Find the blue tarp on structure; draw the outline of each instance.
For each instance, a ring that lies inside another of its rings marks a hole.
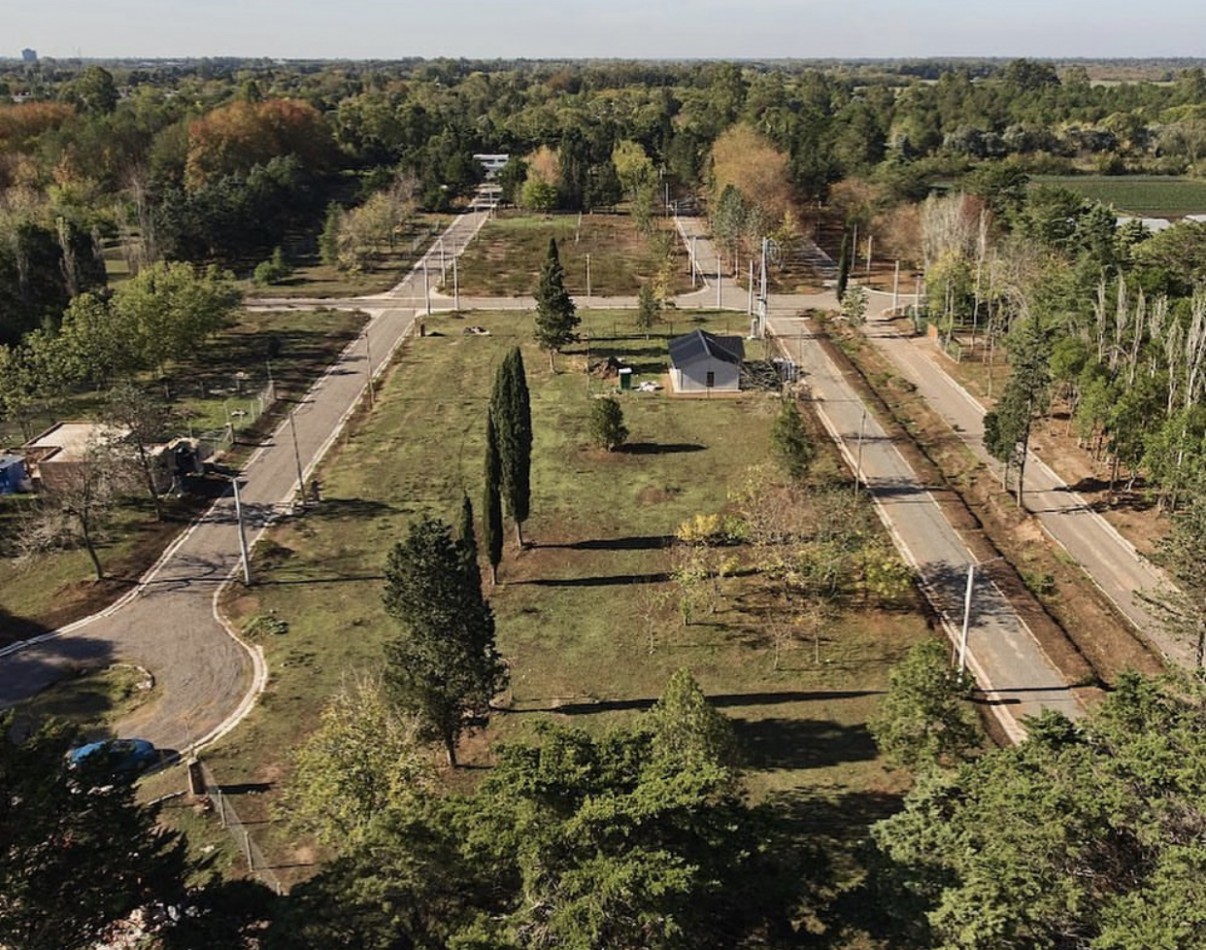
[[[0,494],[11,494],[21,490],[21,486],[27,479],[26,471],[23,458],[15,455],[0,455]]]

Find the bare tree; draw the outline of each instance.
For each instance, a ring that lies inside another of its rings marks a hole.
[[[110,390],[106,400],[105,419],[113,428],[127,430],[129,434],[122,442],[130,451],[142,476],[142,480],[154,507],[156,520],[163,521],[163,507],[156,481],[151,448],[164,439],[176,417],[175,411],[162,400],[130,383],[122,383]]]
[[[50,550],[81,544],[88,554],[98,581],[104,579],[104,570],[97,549],[102,534],[120,500],[130,492],[136,483],[136,473],[114,437],[110,435],[92,439],[78,460],[58,466],[49,484],[45,485],[38,505],[31,509],[30,518],[22,531],[21,544],[23,554],[28,557]]]

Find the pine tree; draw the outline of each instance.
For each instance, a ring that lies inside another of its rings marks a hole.
[[[401,635],[386,645],[385,681],[397,705],[419,716],[429,737],[444,742],[450,766],[456,764],[456,742],[464,728],[467,713],[485,717],[491,698],[506,686],[508,675],[495,646],[493,613],[482,595],[480,577],[469,578],[462,545],[453,538],[451,527],[426,515],[411,525],[406,540],[398,543],[390,553],[385,572],[386,584],[383,596],[386,612],[400,624]]]
[[[542,268],[536,295],[535,337],[540,347],[548,352],[550,371],[554,369],[554,354],[576,339],[575,331],[580,322],[572,299],[564,286],[564,271],[560,262],[556,239],[550,238],[546,259]]]
[[[594,443],[610,452],[615,450],[627,439],[629,432],[624,424],[623,411],[619,401],[612,395],[593,402],[589,424],[590,437]]]
[[[491,583],[497,585],[497,570],[502,558],[503,536],[503,523],[501,489],[502,474],[497,435],[492,413],[487,413],[487,436],[485,462],[485,471],[483,537],[491,569]]]
[[[517,546],[523,547],[522,523],[529,517],[530,499],[530,474],[532,439],[530,400],[522,354],[516,346],[506,357],[497,372],[491,402],[491,412],[496,428],[502,476],[501,481],[502,495],[516,527]]]

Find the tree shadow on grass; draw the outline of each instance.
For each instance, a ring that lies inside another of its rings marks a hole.
[[[532,547],[575,550],[609,550],[618,551],[663,549],[672,545],[674,537],[666,534],[657,536],[634,536],[604,539],[594,539],[562,544],[532,543]]]
[[[745,762],[751,768],[768,770],[805,769],[833,766],[847,762],[868,761],[877,758],[878,750],[865,724],[846,725],[828,720],[781,718],[768,718],[757,720],[734,719],[733,723]]]
[[[812,691],[776,691],[711,695],[707,697],[710,704],[717,708],[743,707],[824,700],[828,701],[857,698],[881,694],[876,690],[816,690]],[[570,703],[554,706],[510,710],[515,713],[541,713],[554,712],[566,715],[586,715],[622,711],[643,711],[649,709],[657,702],[656,698],[643,697],[617,700],[603,700],[592,702]]]
[[[527,585],[544,587],[567,588],[611,586],[664,583],[671,579],[671,575],[665,571],[645,574],[631,574],[555,579],[536,579],[511,582],[516,585]]]
[[[623,444],[615,449],[616,453],[635,455],[653,455],[691,453],[706,450],[707,446],[696,443],[659,443],[636,442]]]

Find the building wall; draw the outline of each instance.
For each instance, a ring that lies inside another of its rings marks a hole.
[[[710,391],[735,392],[739,390],[740,371],[738,366],[732,363],[714,359],[701,359],[684,367],[672,367],[671,376],[672,384],[676,392],[697,393],[705,393],[709,391],[706,383],[708,371],[714,372],[714,385]]]

